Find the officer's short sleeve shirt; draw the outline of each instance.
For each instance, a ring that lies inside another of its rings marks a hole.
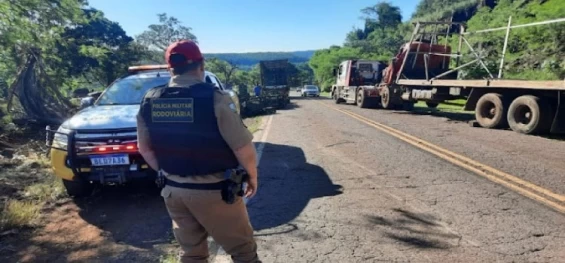
[[[249,143],[253,140],[253,136],[244,124],[240,116],[236,111],[235,104],[227,92],[220,91],[215,91],[214,102],[215,113],[220,133],[231,149],[235,151]]]

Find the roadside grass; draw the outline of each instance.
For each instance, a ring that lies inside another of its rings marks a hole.
[[[159,262],[162,263],[178,263],[180,262],[179,258],[178,251],[174,250],[175,251],[170,251],[170,252],[166,254],[161,256]]]
[[[59,180],[50,173],[47,158],[29,155],[25,160],[3,159],[0,163],[0,184],[4,185],[0,192],[0,207],[2,207],[2,211],[0,215],[0,231],[15,230],[36,226],[44,206],[66,195],[61,180]]]
[[[326,97],[330,98],[331,97],[331,93],[329,92],[320,92],[320,96],[322,97]]]
[[[471,111],[464,111],[463,108],[465,104],[465,100],[463,99],[460,99],[456,100],[446,101],[444,102],[439,104],[436,109],[428,108],[428,107],[424,101],[419,101],[419,102],[415,104],[415,109],[418,110],[430,110],[447,112],[456,113],[472,114],[475,112]]]
[[[8,200],[3,209],[2,214],[0,217],[0,230],[2,231],[16,228],[20,228],[32,226],[34,221],[39,217],[39,212],[41,207],[36,203],[32,201]]]
[[[256,132],[259,128],[260,124],[261,124],[262,116],[255,116],[257,117],[252,117],[246,118],[243,120],[248,129],[252,134]]]

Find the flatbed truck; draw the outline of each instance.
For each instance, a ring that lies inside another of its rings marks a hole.
[[[464,23],[448,22],[416,22],[410,42],[403,45],[397,54],[384,69],[376,67],[383,72],[372,72],[376,85],[357,85],[354,79],[360,76],[359,66],[367,61],[352,60],[344,61],[334,71],[337,80],[332,89],[332,96],[336,103],[351,102],[361,107],[380,107],[386,109],[399,109],[412,110],[416,101],[425,101],[428,107],[435,108],[438,104],[447,100],[466,99],[464,110],[475,112],[476,123],[483,128],[509,128],[516,132],[527,134],[565,133],[565,80],[538,81],[534,80],[514,80],[502,79],[502,72],[510,28],[523,27],[565,22],[565,18],[520,25],[511,26],[510,20],[507,27],[488,29],[465,33]],[[465,37],[472,33],[492,32],[498,30],[506,30],[506,37],[497,78],[493,75]],[[457,79],[458,71],[473,64],[479,64],[490,77],[483,79],[471,79],[465,80]],[[453,35],[452,30],[459,38],[459,44],[456,52],[452,52],[446,37],[445,44],[438,44],[438,36],[445,36]],[[467,45],[474,59],[460,66],[460,60],[463,56],[461,52],[463,43]],[[445,27],[445,32],[425,30],[431,27]],[[456,66],[450,70],[449,66],[451,60],[456,60]],[[370,60],[370,64],[384,63]]]

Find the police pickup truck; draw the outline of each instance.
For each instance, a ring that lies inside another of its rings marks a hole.
[[[149,89],[167,84],[171,76],[166,65],[146,65],[128,68],[128,74],[116,80],[104,90],[96,100],[85,100],[87,105],[80,105],[83,109],[59,126],[56,131],[47,127],[48,134],[47,143],[50,148],[51,165],[54,173],[57,177],[61,178],[68,194],[74,197],[89,195],[93,189],[94,184],[123,184],[129,181],[141,179],[153,179],[157,175],[144,161],[137,148],[136,117],[142,98]],[[205,81],[216,85],[219,89],[229,93],[233,100],[239,114],[239,101],[236,93],[231,90],[227,90],[222,82],[213,73],[205,71]]]

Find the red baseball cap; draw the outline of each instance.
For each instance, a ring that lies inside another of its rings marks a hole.
[[[171,67],[180,66],[203,60],[203,57],[198,46],[194,41],[188,40],[180,40],[171,44],[167,49],[165,55],[165,59],[170,68]],[[183,56],[177,56],[181,54]]]

